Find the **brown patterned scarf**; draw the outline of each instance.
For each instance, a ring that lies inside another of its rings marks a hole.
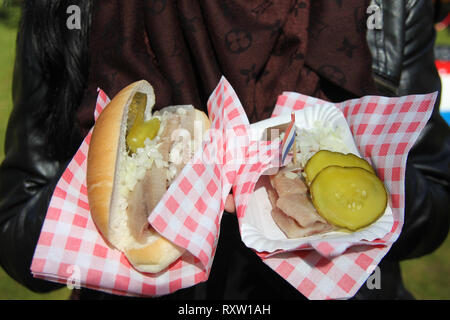
[[[107,1],[96,1],[90,37],[90,70],[88,87],[77,117],[85,133],[93,125],[93,108],[95,103],[97,86],[101,88],[112,98],[123,86],[137,80],[146,79],[155,87],[157,108],[173,104],[191,104],[205,110],[208,97],[218,82],[222,73],[228,79],[238,94],[251,122],[267,118],[271,115],[277,96],[284,91],[294,91],[328,100],[336,100],[377,93],[371,75],[371,58],[365,41],[367,0],[187,0],[111,0]]]

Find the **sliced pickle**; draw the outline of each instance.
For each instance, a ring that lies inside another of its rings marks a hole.
[[[157,118],[153,118],[147,121],[138,123],[134,123],[129,132],[126,138],[127,145],[129,149],[132,153],[136,152],[138,148],[144,147],[144,143],[147,138],[151,140],[155,138],[160,128],[160,120]]]
[[[320,171],[329,166],[335,165],[345,167],[359,167],[367,170],[374,174],[375,172],[371,165],[365,160],[351,153],[345,154],[338,152],[334,152],[326,150],[321,150],[312,156],[305,165],[305,169],[306,179],[309,185],[313,181],[315,177]]]
[[[311,197],[314,205],[318,213],[331,224],[354,231],[361,228],[369,225],[378,219],[384,212],[386,208],[388,200],[387,192],[383,183],[376,175],[364,169],[356,167],[350,167],[330,166],[320,171],[312,182],[310,188]]]
[[[156,118],[151,119],[147,121],[144,121],[144,115],[147,102],[147,95],[144,93],[136,92],[131,101],[129,108],[127,122],[127,132],[126,141],[128,149],[131,153],[135,153],[138,148],[144,147],[144,142],[148,137],[151,141],[156,136],[159,130],[160,126],[160,120]]]
[[[131,103],[130,102],[127,120],[127,132],[128,130],[129,132],[133,125],[144,121],[144,114],[147,102],[147,97],[146,93],[136,92],[133,97]]]

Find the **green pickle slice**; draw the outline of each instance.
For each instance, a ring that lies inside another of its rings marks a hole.
[[[138,148],[143,148],[145,145],[145,141],[148,137],[151,141],[156,136],[159,130],[160,126],[160,120],[157,118],[152,118],[150,120],[136,124],[136,123],[132,126],[126,138],[127,145],[129,149],[132,153],[136,152]]]
[[[131,102],[129,106],[127,121],[127,131],[131,131],[130,130],[133,125],[134,124],[138,123],[143,122],[144,118],[144,114],[147,102],[147,97],[146,93],[136,92],[133,97]]]
[[[382,181],[374,174],[364,169],[357,167],[328,166],[328,167],[320,171],[310,185],[310,190],[312,201],[318,213],[331,224],[354,231],[361,228],[369,225],[378,219],[385,211],[388,201],[388,195],[385,187]]]
[[[335,165],[345,167],[359,167],[369,171],[375,175],[375,172],[371,165],[365,160],[351,153],[345,154],[338,152],[334,152],[326,150],[320,150],[311,157],[306,164],[305,167],[306,181],[307,179],[308,184],[312,182],[318,173],[325,168],[329,166]]]
[[[129,107],[127,122],[127,131],[126,142],[128,149],[131,153],[136,153],[137,149],[145,146],[145,141],[148,137],[151,141],[156,136],[160,128],[160,120],[156,118],[153,118],[147,121],[144,121],[144,114],[147,102],[147,95],[143,93],[138,92],[134,95]]]

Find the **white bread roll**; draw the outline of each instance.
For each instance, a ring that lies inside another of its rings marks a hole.
[[[145,198],[136,204],[135,198],[140,200],[142,194],[147,198],[146,192],[154,188],[162,187],[150,184],[144,193],[133,197],[125,191],[123,186],[127,178],[124,167],[128,161],[136,161],[128,157],[126,146],[127,118],[129,106],[136,92],[147,94],[147,103],[145,113],[146,120],[151,117],[155,99],[153,88],[147,81],[142,80],[131,84],[121,90],[105,108],[96,121],[90,143],[87,166],[87,189],[91,216],[99,231],[109,245],[116,248],[124,253],[130,262],[138,271],[153,273],[162,271],[183,254],[184,250],[167,240],[150,227],[146,230],[139,239],[134,236],[136,232],[130,226],[127,211],[129,207],[128,199],[133,198],[132,207],[145,208]],[[196,125],[202,124],[202,134],[209,128],[210,122],[206,114],[192,107],[180,106],[168,107],[169,112],[173,112],[181,108],[190,108],[195,111],[195,116],[190,118],[191,122],[194,118]],[[155,167],[155,161],[144,164]],[[139,179],[134,184],[139,185]],[[147,217],[151,212],[145,212]],[[197,147],[202,144],[194,143]],[[132,165],[141,165],[139,162]],[[162,113],[166,108],[158,112]]]

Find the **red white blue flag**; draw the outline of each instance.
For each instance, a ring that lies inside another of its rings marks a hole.
[[[294,144],[296,135],[295,118],[295,112],[291,113],[291,121],[288,127],[285,132],[283,140],[281,146],[281,151],[282,165],[284,165],[284,160],[285,162],[286,157],[292,148]]]

